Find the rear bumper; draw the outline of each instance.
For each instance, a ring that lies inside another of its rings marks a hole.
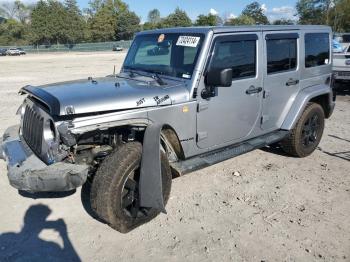
[[[350,80],[350,71],[345,71],[335,70],[334,72],[333,70],[333,75],[334,79],[339,80]]]
[[[0,139],[0,158],[5,160],[7,163],[8,178],[11,185],[17,189],[32,192],[59,192],[72,190],[84,184],[87,178],[88,172],[88,165],[78,165],[60,162],[51,165],[47,165],[34,154],[25,142],[21,140],[18,134],[19,126],[14,126],[7,129],[4,134],[2,139]]]

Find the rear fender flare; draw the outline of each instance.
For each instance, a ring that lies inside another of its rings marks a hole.
[[[286,130],[290,130],[294,128],[304,110],[307,105],[312,99],[322,95],[328,94],[329,96],[329,104],[330,108],[334,107],[334,103],[332,100],[332,91],[330,87],[330,86],[323,84],[321,85],[317,85],[306,88],[300,91],[298,95],[296,97],[291,108],[288,113],[281,127],[281,129]]]

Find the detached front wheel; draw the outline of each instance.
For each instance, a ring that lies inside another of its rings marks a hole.
[[[309,103],[305,109],[299,120],[296,125],[291,131],[290,135],[281,142],[281,145],[285,152],[293,156],[300,157],[305,157],[313,153],[319,144],[323,134],[324,128],[324,117],[325,119],[323,108],[319,104],[313,103]]]
[[[125,233],[149,221],[158,215],[159,211],[153,208],[140,207],[139,191],[140,169],[142,150],[142,145],[136,141],[121,145],[117,150],[106,157],[97,171],[93,180],[91,187],[90,197],[91,207],[98,216],[113,228],[120,232]],[[164,202],[166,204],[170,195],[172,176],[170,166],[165,154],[161,153],[161,161],[162,183]]]

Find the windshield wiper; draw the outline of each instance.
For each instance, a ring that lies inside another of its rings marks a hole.
[[[166,84],[158,74],[159,73],[153,72],[152,74],[154,75],[152,77],[157,81],[159,85],[166,85]]]
[[[162,85],[167,85],[158,74],[159,73],[149,70],[144,70],[144,71],[152,74],[151,76],[147,75],[137,72],[134,71],[130,68],[131,69],[125,68],[128,69],[130,73],[130,77],[134,78],[136,74],[141,76],[150,77],[156,80],[159,85],[164,86]]]

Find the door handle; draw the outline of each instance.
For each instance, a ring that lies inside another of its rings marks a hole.
[[[286,86],[289,86],[296,85],[300,82],[298,81],[300,80],[290,79],[286,82]]]
[[[248,95],[256,93],[260,93],[263,89],[262,87],[256,87],[252,85],[253,86],[251,86],[246,90],[246,94],[248,94]]]

